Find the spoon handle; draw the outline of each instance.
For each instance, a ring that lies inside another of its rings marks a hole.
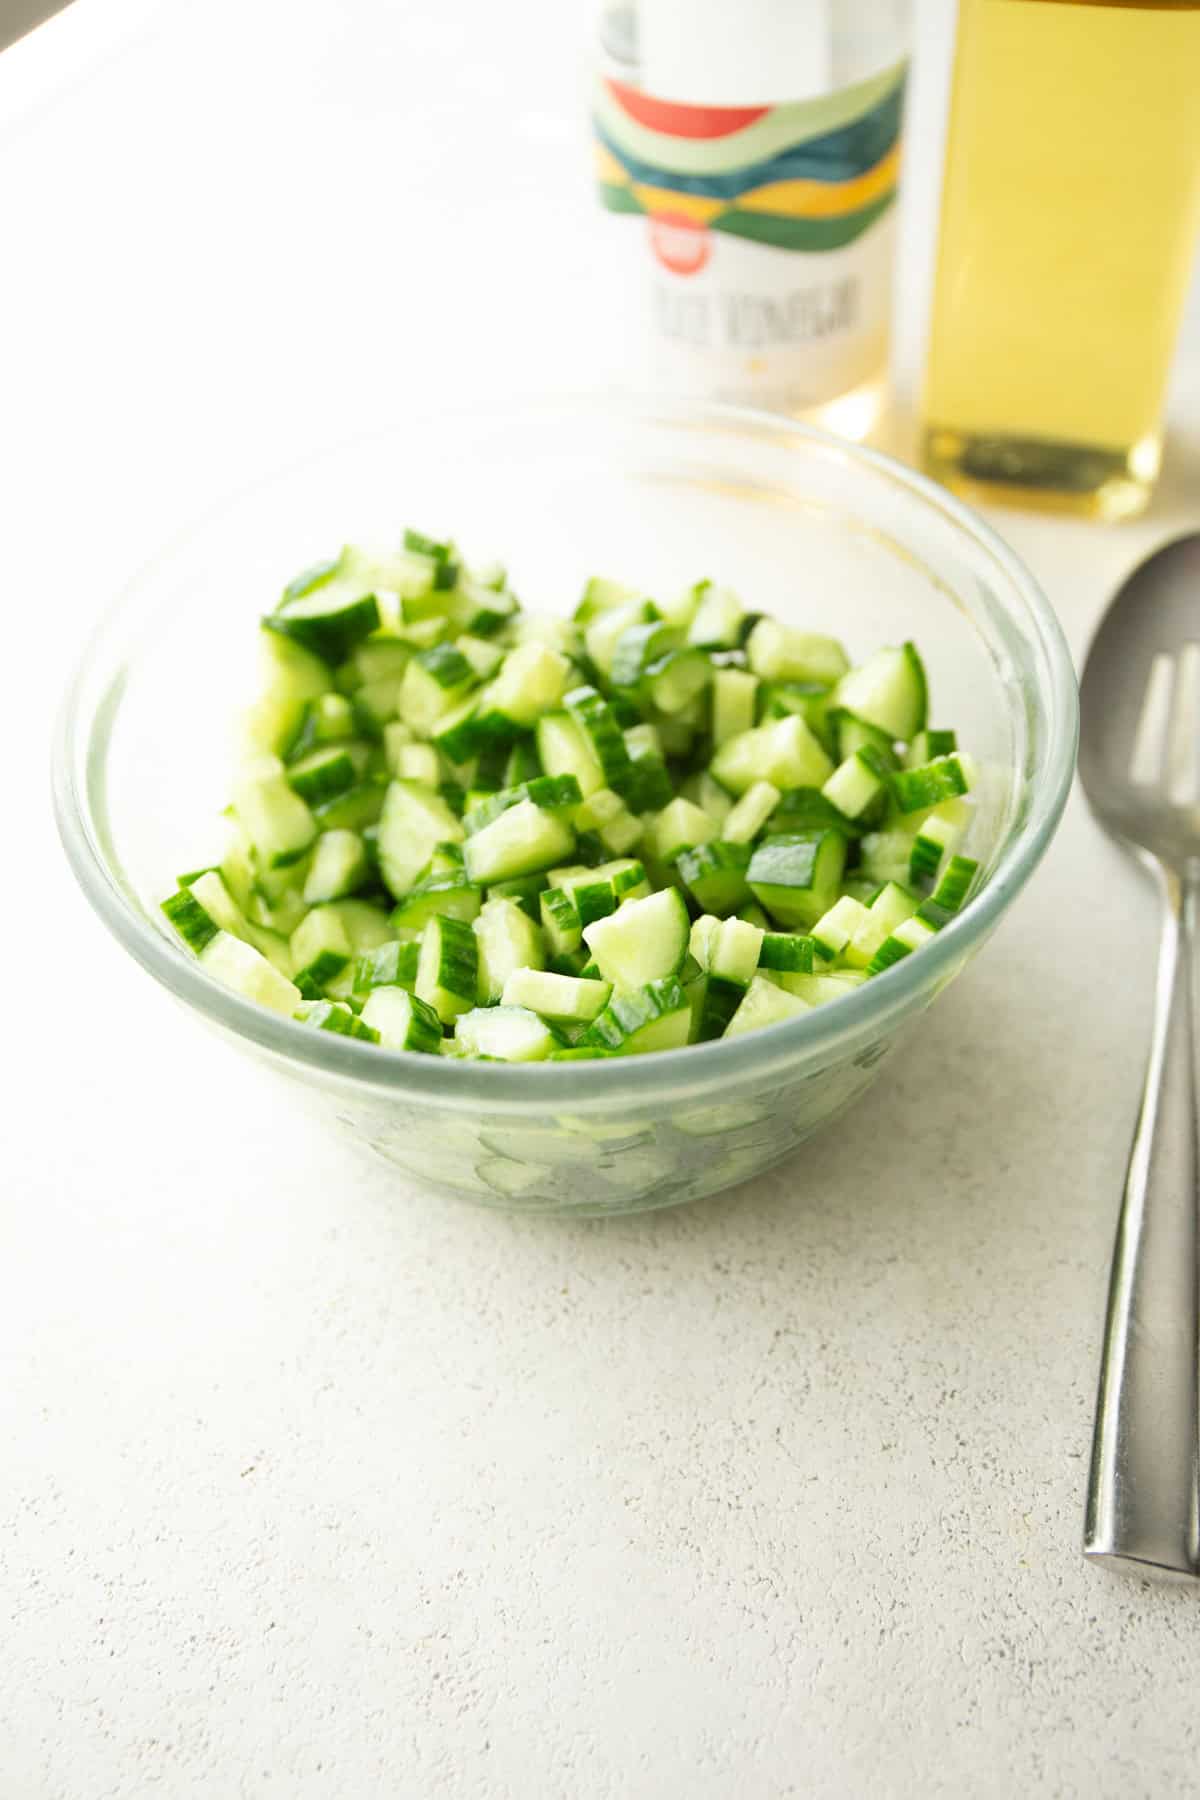
[[[1192,990],[1196,899],[1192,881],[1159,866],[1164,905],[1152,1036],[1143,1096],[1132,1143],[1112,1263],[1085,1520],[1084,1552],[1144,1575],[1158,1571],[1200,1576],[1200,1548],[1197,1541],[1198,1396],[1197,1229],[1197,1109]]]

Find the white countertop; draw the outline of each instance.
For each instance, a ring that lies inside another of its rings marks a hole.
[[[0,1789],[13,1800],[142,1800],[147,1794],[503,1800],[773,1800],[786,1795],[946,1799],[1194,1795],[1200,1742],[1200,1595],[1114,1578],[1079,1558],[1081,1501],[1108,1251],[1148,1020],[1152,899],[1078,806],[1012,917],[847,1122],[762,1181],[684,1211],[601,1224],[506,1219],[427,1197],[359,1165],[296,1113],[291,1095],[193,1025],[110,941],[75,890],[52,834],[45,775],[50,718],[76,639],[125,573],[184,521],[260,470],[430,398],[619,379],[620,343],[585,301],[596,249],[577,91],[579,20],[571,7],[301,0],[84,0],[0,60],[0,456],[10,755],[2,932],[8,1077],[0,1269],[0,1581],[11,1617],[0,1646]],[[1053,597],[1078,650],[1118,576],[1152,544],[1200,518],[1200,321],[1193,316],[1176,376],[1168,469],[1151,515],[1122,529],[996,514]],[[909,160],[899,366],[907,387],[917,359],[933,212],[948,7],[926,0]]]

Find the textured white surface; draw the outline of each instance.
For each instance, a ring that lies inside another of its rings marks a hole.
[[[600,381],[619,373],[619,345],[582,310],[595,250],[575,110],[576,21],[568,9],[218,2],[202,7],[80,4],[0,62],[0,234],[6,265],[0,447],[10,755],[25,758],[5,805],[20,878],[3,883],[8,1083],[0,1270],[0,1579],[10,1619],[0,1643],[0,1791],[16,1800],[215,1796],[612,1797],[1180,1797],[1197,1791],[1200,1596],[1108,1577],[1078,1558],[1081,1495],[1108,1246],[1147,1022],[1150,900],[1077,806],[1014,916],[846,1124],[768,1180],[685,1212],[598,1225],[511,1221],[430,1200],[359,1167],[133,970],[76,896],[49,828],[43,761],[65,654],[111,587],[176,525],[260,468],[406,407],[407,396]],[[1109,587],[1149,544],[1200,518],[1200,336],[1192,326],[1175,391],[1172,459],[1154,514],[1123,531],[996,515],[1050,590],[1079,648]],[[946,8],[924,7],[902,312],[904,364],[915,363],[932,212]]]

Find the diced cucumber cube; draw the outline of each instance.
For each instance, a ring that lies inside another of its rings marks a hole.
[[[574,846],[574,833],[562,819],[527,799],[508,810],[466,840],[464,855],[467,872],[474,884],[486,886],[548,868],[568,854]]]
[[[317,840],[304,881],[303,896],[305,904],[312,906],[349,895],[366,882],[368,867],[365,847],[361,834],[347,829],[334,829],[322,833]]]
[[[251,945],[223,931],[219,931],[199,952],[199,962],[206,972],[223,985],[245,998],[287,1017],[292,1016],[303,997],[298,987],[275,968],[269,960]]]
[[[759,780],[768,781],[781,790],[809,786],[819,787],[832,774],[833,764],[821,744],[801,717],[791,715],[730,738],[719,747],[711,765],[713,774],[732,794],[743,795]]]
[[[532,1011],[522,1006],[505,1003],[497,1006],[478,1008],[460,1015],[455,1026],[455,1041],[467,1054],[511,1062],[541,1062],[560,1045],[551,1028]]]
[[[442,1028],[437,1012],[421,998],[400,987],[379,986],[371,991],[360,1015],[364,1023],[378,1034],[379,1040],[384,1048],[436,1055],[441,1046]]]
[[[775,919],[785,926],[810,927],[835,901],[845,865],[846,840],[836,829],[811,834],[791,833],[767,837],[753,852],[748,871],[748,883],[754,895]]]
[[[810,1003],[781,989],[762,975],[754,977],[725,1030],[725,1037],[734,1037],[800,1016],[811,1009]]]
[[[608,982],[574,978],[526,967],[515,970],[507,977],[502,996],[502,1005],[525,1007],[544,1018],[553,1021],[590,1023],[606,1006],[613,991]]]
[[[850,662],[842,645],[836,639],[791,628],[765,616],[756,623],[746,643],[749,667],[757,675],[766,680],[802,681],[833,685],[850,670]]]
[[[625,901],[615,913],[586,927],[583,936],[604,980],[620,990],[631,991],[653,981],[676,974],[687,952],[690,922],[686,905],[678,889],[670,888],[641,899]]]

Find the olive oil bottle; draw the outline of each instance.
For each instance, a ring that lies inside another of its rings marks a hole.
[[[961,0],[942,203],[941,233],[923,409],[923,453],[930,472],[959,491],[1116,517],[1140,511],[1153,485],[1161,459],[1163,399],[1200,216],[1200,0]]]

